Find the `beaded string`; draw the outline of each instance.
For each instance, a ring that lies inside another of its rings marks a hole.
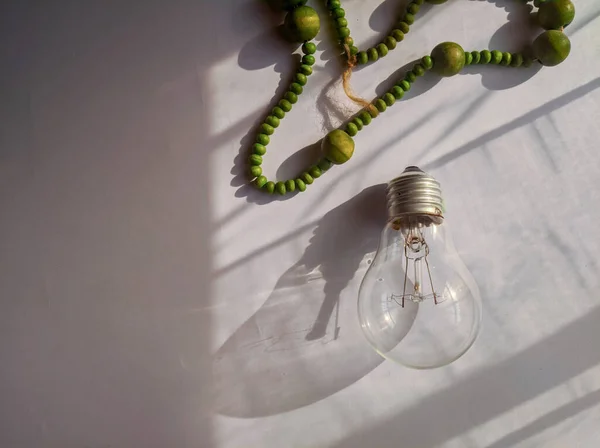
[[[529,67],[534,61],[546,66],[555,66],[565,60],[570,53],[571,43],[562,30],[574,20],[575,10],[571,0],[534,0],[533,5],[538,8],[537,21],[546,31],[536,38],[528,52],[509,53],[497,50],[465,51],[458,43],[444,42],[435,47],[431,53],[423,57],[388,91],[370,103],[353,94],[349,85],[349,77],[354,66],[375,62],[384,57],[403,40],[423,3],[440,4],[448,0],[412,0],[394,29],[377,45],[361,52],[354,44],[340,0],[326,0],[326,4],[335,27],[340,46],[347,64],[343,77],[346,94],[363,108],[340,129],[332,130],[322,140],[322,158],[304,171],[296,178],[277,182],[269,181],[263,174],[261,166],[272,134],[303,92],[315,62],[316,45],[311,41],[319,33],[320,21],[317,12],[306,4],[308,0],[271,0],[278,2],[278,6],[287,12],[284,24],[285,36],[292,41],[302,43],[302,59],[288,90],[260,126],[249,157],[249,175],[255,186],[266,193],[283,195],[297,191],[302,192],[335,164],[342,164],[350,159],[354,151],[354,137],[375,118],[404,97],[416,80],[430,70],[444,77],[454,76],[467,66],[492,64],[508,67]]]

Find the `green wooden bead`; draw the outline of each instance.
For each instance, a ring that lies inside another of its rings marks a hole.
[[[317,35],[320,29],[320,22],[318,14],[314,9],[308,6],[300,6],[287,13],[284,23],[284,31],[287,38],[294,42],[303,42],[311,40]]]
[[[357,125],[352,122],[351,122],[346,125],[346,133],[351,136],[353,136],[357,135],[358,131]]]
[[[278,102],[279,107],[284,111],[287,112],[291,111],[292,107],[292,103],[290,103],[287,99],[283,99]]]
[[[413,14],[409,13],[405,14],[403,21],[404,20],[408,25],[412,25],[413,24],[415,20],[415,16]]]
[[[420,9],[420,6],[417,4],[413,2],[414,3],[409,4],[407,10],[409,13],[414,15],[418,13]]]
[[[314,54],[316,51],[316,46],[314,43],[310,42],[305,42],[302,46],[302,52],[307,55]]]
[[[379,112],[383,112],[387,109],[387,105],[383,99],[379,98],[372,102]]]
[[[354,41],[352,37],[348,36],[347,36],[342,39],[342,43],[350,47],[354,44]]]
[[[376,46],[376,48],[378,53],[380,57],[383,57],[387,55],[389,50],[387,46],[383,43],[381,43]]]
[[[259,133],[256,138],[256,143],[258,143],[264,146],[266,146],[269,144],[270,140],[269,136],[265,134]]]
[[[544,2],[540,5],[537,15],[537,19],[540,25],[546,30],[559,29],[567,26],[574,20],[575,14],[575,7],[571,0],[553,0]]]
[[[309,54],[310,55],[304,55],[302,58],[302,64],[304,64],[310,66],[314,65],[315,61],[315,57],[314,56]]]
[[[490,51],[488,50],[484,50],[480,52],[481,56],[481,60],[480,63],[483,64],[488,64],[490,63],[492,59],[492,55]]]
[[[512,60],[510,65],[513,67],[520,67],[522,64],[523,66],[523,58],[522,54],[517,53],[513,53],[515,54],[512,54]]]
[[[314,166],[309,169],[309,173],[314,179],[321,177],[321,176],[323,173],[319,167],[318,166]]]
[[[345,27],[344,27],[337,29],[338,35],[342,38],[344,38],[350,36],[350,32],[349,28]]]
[[[259,143],[255,143],[254,145],[253,143],[252,149],[253,153],[261,156],[265,154],[266,154],[267,151],[266,146],[263,145]]]
[[[352,121],[355,125],[359,131],[362,130],[363,126],[363,124],[362,120],[358,117],[354,117]]]
[[[369,58],[369,57],[366,51],[359,51],[357,55],[357,62],[362,65],[366,64],[368,62]]]
[[[446,77],[453,76],[461,71],[465,64],[465,53],[462,47],[456,43],[452,42],[445,42],[436,46],[431,53],[431,57],[434,63],[433,70],[441,76]]]
[[[370,113],[366,110],[364,110],[358,114],[358,116],[362,122],[364,126],[368,126],[371,122],[372,121],[372,117]]]
[[[260,127],[260,132],[264,134],[271,135],[274,133],[274,128],[268,124],[267,123],[263,123]]]
[[[412,72],[407,72],[405,75],[405,79],[410,83],[414,83],[416,80],[416,75],[411,71]]]
[[[303,172],[300,177],[304,182],[305,184],[309,185],[313,183],[314,182],[314,178],[307,172]]]
[[[394,29],[390,34],[390,36],[396,40],[398,42],[400,42],[404,40],[405,35],[402,31],[398,29]]]
[[[397,45],[397,43],[396,39],[391,36],[387,36],[383,41],[386,46],[391,50],[395,49]]]
[[[263,187],[267,193],[272,194],[274,193],[275,187],[275,183],[271,181],[268,181]]]
[[[413,67],[412,72],[415,76],[419,77],[424,75],[426,71],[423,65],[421,64],[417,64]]]
[[[333,9],[340,8],[341,6],[341,2],[338,0],[328,0],[327,5],[327,6],[329,9]]]
[[[538,59],[543,66],[554,66],[559,64],[567,58],[571,49],[571,43],[567,36],[562,32],[554,30],[549,30],[541,34],[534,42],[532,46],[533,53],[536,59]]]
[[[341,18],[336,19],[335,23],[338,28],[347,27],[348,23],[347,19],[343,17]]]
[[[472,64],[473,62],[473,58],[471,53],[469,52],[465,52],[465,66],[468,66]]]
[[[298,189],[300,192],[304,192],[306,189],[306,185],[303,180],[298,178],[299,179],[295,179],[295,183],[298,188]]]
[[[404,21],[402,21],[398,23],[397,28],[402,32],[405,34],[406,34],[409,32],[410,28],[408,23]]]
[[[479,64],[481,60],[481,53],[478,51],[473,51],[470,53],[472,57],[472,64]]]
[[[403,98],[405,92],[401,87],[397,86],[393,86],[390,91],[393,96],[398,100]]]
[[[277,106],[273,108],[271,112],[273,116],[274,116],[281,120],[282,119],[285,117],[285,112],[279,107]]]
[[[407,80],[403,80],[398,83],[398,86],[404,90],[406,92],[408,92],[411,88],[411,84]]]
[[[262,157],[256,154],[252,154],[251,156],[250,154],[249,161],[250,165],[256,166],[260,166],[261,165],[263,161]]]
[[[373,104],[373,107],[370,107],[366,109],[368,113],[371,117],[372,119],[378,117],[379,113],[379,111]]]
[[[300,84],[296,83],[292,83],[290,86],[290,91],[295,94],[298,95],[302,94],[303,90],[303,88]]]
[[[250,169],[250,173],[252,178],[255,178],[261,176],[262,172],[262,168],[259,166],[251,166]]]
[[[342,7],[334,9],[330,12],[332,12],[332,16],[336,18],[341,18],[345,17],[345,11]]]
[[[294,192],[296,189],[296,184],[294,180],[292,179],[285,181],[285,185],[288,192]]]
[[[298,98],[296,94],[290,91],[286,91],[284,95],[284,99],[285,99],[291,103],[291,104],[295,104],[298,100]]]
[[[353,154],[355,145],[353,139],[345,132],[341,130],[333,130],[324,137],[322,143],[322,150],[325,158],[334,164],[343,164],[351,158]],[[306,183],[312,183],[312,179],[311,182]]]
[[[359,51],[357,47],[355,46],[351,46],[350,49],[350,53],[351,55],[355,55],[358,54]]]
[[[322,158],[318,163],[319,168],[324,172],[328,170],[333,166],[332,162],[325,158]]]
[[[275,190],[278,194],[283,195],[285,195],[287,191],[286,184],[283,182],[280,181],[275,184]]]
[[[268,179],[264,176],[260,176],[255,180],[255,184],[258,188],[262,188],[268,181]]]
[[[368,56],[370,61],[377,61],[379,58],[379,54],[376,48],[369,48],[367,51]]]
[[[492,52],[491,50],[491,63],[497,65],[501,63],[503,55],[502,52],[501,52],[497,50],[493,50]]]
[[[277,117],[273,116],[269,116],[265,119],[265,123],[273,128],[277,128],[279,126],[280,122],[280,121]]]
[[[382,97],[383,100],[387,106],[391,106],[394,104],[395,104],[396,99],[394,95],[388,92],[389,93],[385,93]]]
[[[302,86],[306,85],[307,81],[307,76],[301,73],[295,73],[294,77],[294,81]]]
[[[502,57],[501,65],[505,66],[509,66],[512,60],[512,56],[511,53],[505,52],[503,52]]]
[[[303,64],[299,66],[298,72],[305,75],[306,76],[310,76],[313,72],[312,68],[309,65]]]
[[[421,62],[423,66],[426,70],[430,70],[433,66],[433,61],[431,57],[429,56],[424,56],[421,60]]]

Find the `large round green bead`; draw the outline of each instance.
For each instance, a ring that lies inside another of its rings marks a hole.
[[[433,61],[433,71],[442,76],[447,77],[455,75],[461,71],[465,64],[465,54],[463,48],[455,42],[445,42],[436,46],[431,53],[431,57]]]
[[[334,130],[325,136],[322,142],[322,149],[325,157],[334,164],[342,164],[348,161],[353,155],[355,145],[353,139],[345,132],[341,130]]]
[[[559,29],[568,25],[574,20],[575,14],[575,7],[571,0],[548,0],[540,5],[537,16],[537,20],[542,27],[547,30],[555,29]]]
[[[556,66],[565,60],[569,55],[571,48],[571,44],[569,39],[563,32],[555,30],[550,30],[541,34],[534,42],[532,47],[534,56],[543,66]]]
[[[284,27],[285,33],[288,39],[294,42],[304,42],[313,39],[318,33],[320,29],[320,20],[317,12],[312,8],[308,6],[301,6],[287,13],[284,23]]]

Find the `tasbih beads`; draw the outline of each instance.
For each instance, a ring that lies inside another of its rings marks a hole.
[[[545,66],[555,66],[564,61],[570,53],[571,43],[562,30],[574,20],[575,10],[571,0],[534,0],[533,5],[538,8],[537,21],[546,31],[536,38],[529,51],[513,53],[496,50],[466,51],[457,43],[445,42],[436,46],[429,55],[423,57],[388,91],[365,106],[340,129],[332,130],[322,139],[322,158],[301,173],[296,178],[277,182],[270,181],[264,175],[261,167],[271,136],[301,95],[313,71],[312,67],[315,63],[316,44],[310,42],[320,31],[320,20],[316,11],[306,4],[308,0],[269,0],[273,7],[287,12],[284,23],[284,33],[287,39],[293,42],[303,43],[301,62],[288,89],[260,126],[249,159],[249,174],[256,187],[269,194],[277,193],[281,195],[304,190],[335,164],[343,164],[351,158],[355,149],[353,137],[404,96],[418,78],[431,71],[442,77],[455,76],[467,66],[492,64],[507,67],[529,67],[535,60]],[[378,61],[403,41],[423,3],[442,4],[448,0],[414,0],[409,4],[392,31],[378,44],[366,50],[359,50],[354,44],[340,0],[327,0],[326,4],[349,70],[355,65]]]

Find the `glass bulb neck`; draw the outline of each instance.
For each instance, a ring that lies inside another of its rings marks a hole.
[[[406,168],[401,175],[388,183],[387,190],[387,205],[390,221],[397,222],[419,222],[425,224],[440,224],[444,221],[443,212],[444,208],[442,194],[440,184],[433,177],[414,166],[411,166]]]

